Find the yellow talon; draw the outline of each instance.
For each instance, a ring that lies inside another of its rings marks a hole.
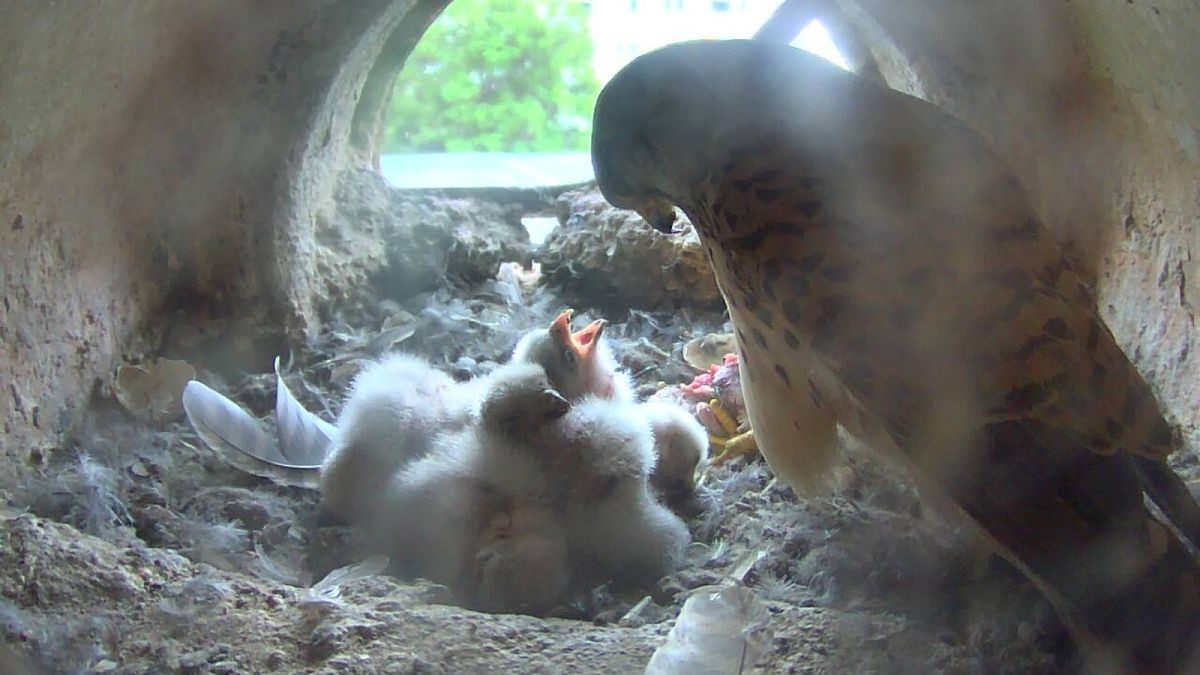
[[[725,448],[728,438],[717,436],[710,433],[709,436],[710,446],[716,446],[714,447]]]
[[[755,436],[752,430],[748,430],[727,440],[725,446],[728,452],[743,455],[752,454],[758,452],[758,448]]]
[[[745,432],[724,440],[721,446],[722,450],[709,462],[713,466],[719,466],[728,461],[739,456],[754,454],[759,450],[752,429]]]
[[[733,418],[720,404],[717,398],[715,398],[709,401],[708,405],[711,411],[721,425],[725,430],[728,436],[732,436],[736,434],[738,430],[738,424]]]

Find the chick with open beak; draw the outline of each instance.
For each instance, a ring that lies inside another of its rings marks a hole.
[[[545,369],[555,389],[570,401],[576,401],[585,396],[591,395],[621,401],[633,401],[632,385],[626,374],[618,369],[616,358],[602,338],[607,322],[601,318],[572,333],[570,323],[574,310],[567,309],[561,312],[546,330],[533,331],[523,337],[514,349],[512,360],[539,364]]]
[[[580,361],[585,363],[593,359],[600,338],[607,324],[605,319],[597,319],[578,331],[570,332],[570,320],[574,310],[568,309],[560,313],[551,325],[550,332],[557,342],[563,347],[571,351]]]

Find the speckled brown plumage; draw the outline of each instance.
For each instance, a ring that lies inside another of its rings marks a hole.
[[[1164,462],[1175,443],[1153,395],[1100,318],[1087,288],[1036,216],[1015,177],[978,136],[929,104],[861,81],[801,52],[778,46],[736,41],[680,44],[640,58],[615,77],[597,103],[592,151],[600,188],[613,204],[636,209],[659,228],[669,222],[669,205],[679,205],[699,231],[736,327],[749,414],[765,456],[780,477],[802,490],[817,487],[836,454],[836,423],[909,468],[932,500],[952,503],[1055,602],[1091,656],[1092,668],[1181,670],[1200,621],[1197,565],[1183,542],[1145,509],[1145,490],[1190,537],[1197,538],[1200,509]]]

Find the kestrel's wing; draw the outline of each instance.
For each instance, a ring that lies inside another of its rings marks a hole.
[[[930,481],[969,515],[1072,617],[1088,615],[1095,599],[1127,606],[1154,601],[1166,616],[1186,616],[1193,596],[1153,592],[1141,584],[1121,584],[1118,579],[1188,576],[1194,572],[1185,552],[1144,508],[1137,458],[1153,469],[1170,449],[1170,435],[1148,388],[1099,319],[1091,299],[1058,248],[1029,213],[1017,184],[1001,171],[978,186],[998,191],[999,208],[963,211],[959,194],[934,204],[895,204],[887,221],[822,194],[822,181],[779,170],[792,164],[765,151],[727,172],[715,187],[712,211],[695,215],[725,233],[718,256],[725,258],[740,341],[763,349],[749,361],[774,359],[786,372],[772,379],[775,387],[797,378],[791,364],[801,350],[781,351],[794,337],[810,342],[815,355],[800,359],[824,364],[845,390],[836,418],[871,439],[887,438]],[[803,391],[793,391],[788,406],[804,401]],[[777,410],[763,413],[766,419],[785,415]],[[963,214],[980,216],[979,221],[963,222]],[[1126,588],[1116,595],[1106,585]]]
[[[1125,451],[1160,461],[1172,450],[1171,434],[1149,389],[1098,316],[1093,300],[1057,245],[1035,219],[1015,178],[973,137],[942,128],[936,140],[908,139],[933,157],[870,136],[845,151],[858,159],[799,175],[804,163],[773,147],[746,154],[710,186],[712,209],[693,217],[708,218],[723,235],[719,255],[729,261],[736,305],[739,295],[749,304],[777,302],[796,334],[809,336],[821,360],[841,377],[848,389],[895,425],[912,416],[921,401],[967,396],[986,419],[1008,419],[1034,413],[1059,429],[1079,434],[1077,442],[1101,454]],[[952,167],[976,175],[972,180],[954,175]],[[907,385],[879,390],[877,382]],[[753,299],[760,287],[767,296]]]

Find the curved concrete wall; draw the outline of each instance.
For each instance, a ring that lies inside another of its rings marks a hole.
[[[345,161],[370,161],[380,105],[407,53],[447,0],[299,0],[109,3],[14,1],[0,4],[0,329],[0,459],[19,473],[33,451],[56,442],[77,407],[126,355],[153,348],[166,312],[177,309],[223,317],[301,338],[311,331],[319,299],[328,289],[320,274],[320,239],[336,172]],[[1019,172],[1043,214],[1096,279],[1104,314],[1127,349],[1158,389],[1174,417],[1195,435],[1197,362],[1193,304],[1199,299],[1200,101],[1200,11],[1191,0],[965,3],[958,0],[835,0],[892,85],[924,95],[986,134]]]
[[[57,441],[98,381],[107,380],[123,354],[151,347],[168,311],[176,309],[238,319],[241,324],[307,330],[319,284],[314,282],[316,262],[309,254],[317,213],[329,199],[347,146],[356,102],[381,51],[392,37],[408,32],[412,44],[445,3],[396,0],[303,0],[107,3],[19,1],[0,4],[0,272],[4,283],[0,315],[0,419],[3,423],[0,453],[18,474],[32,453]]]

